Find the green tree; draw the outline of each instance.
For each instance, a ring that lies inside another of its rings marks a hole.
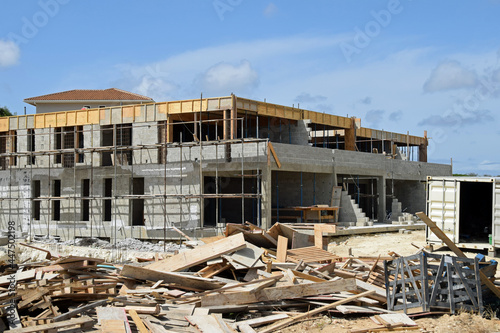
[[[13,116],[13,115],[5,105],[4,107],[0,107],[0,117]]]

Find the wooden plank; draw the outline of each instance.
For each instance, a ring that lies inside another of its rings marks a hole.
[[[277,314],[273,315],[262,317],[245,320],[237,322],[233,324],[232,324],[234,328],[238,328],[242,325],[248,325],[251,327],[256,327],[270,323],[280,320],[289,318],[290,317],[286,314]]]
[[[145,266],[145,268],[168,272],[181,271],[185,269],[205,262],[211,259],[213,259],[225,254],[239,250],[245,247],[246,245],[243,234],[239,233],[209,244],[204,245],[191,250],[185,251],[166,259]]]
[[[315,224],[314,229],[314,241],[315,247],[322,249],[324,249],[323,242],[323,232],[321,228],[318,227],[316,227],[320,225]]]
[[[252,244],[247,242],[246,247],[237,251],[231,255],[231,258],[238,263],[243,265],[248,268],[255,267],[261,256],[264,252],[264,250]]]
[[[186,319],[193,325],[197,327],[200,332],[205,333],[226,333],[226,331],[222,329],[219,325],[218,321],[211,315],[198,315],[196,316],[186,316]]]
[[[38,271],[45,272],[58,271],[72,269],[79,269],[89,267],[95,267],[95,265],[89,265],[87,262],[83,261],[77,261],[79,262],[74,262],[58,264],[55,264],[47,266],[43,266],[35,269],[36,272],[40,272]]]
[[[46,253],[46,259],[50,259],[53,258],[51,252],[45,249],[37,247],[23,243],[18,243],[23,246],[24,246],[41,251],[45,253]]]
[[[293,274],[295,276],[299,278],[300,278],[314,282],[324,282],[329,281],[324,279],[310,275],[299,271],[294,270],[290,270]]]
[[[156,304],[156,306],[142,306],[130,305],[126,305],[124,308],[126,312],[134,311],[137,313],[143,314],[158,315],[160,312],[160,308],[159,304]]]
[[[361,313],[362,314],[376,314],[389,313],[393,311],[386,310],[378,307],[364,306],[342,305],[340,305],[335,308],[343,314]]]
[[[271,142],[268,142],[268,147],[279,169],[280,167],[281,169],[281,162],[280,162],[278,157]]]
[[[101,330],[102,333],[127,333],[127,326],[126,322],[122,320],[112,319],[107,319],[109,320],[104,320],[102,321]]]
[[[241,324],[238,328],[240,332],[245,333],[256,333],[256,331],[250,326],[246,324]]]
[[[387,299],[386,290],[376,286],[363,281],[357,279],[356,282],[357,286],[355,290],[350,290],[350,292],[357,293],[367,291],[373,291],[373,294],[370,295],[370,298],[374,299],[380,302],[385,303],[387,302]]]
[[[288,238],[287,238],[280,235],[278,237],[277,253],[276,257],[277,261],[282,262],[286,262],[288,246]]]
[[[328,294],[336,292],[351,290],[356,288],[356,283],[355,279],[343,279],[343,280],[323,282],[323,283],[302,284],[290,286],[286,286],[267,288],[256,292],[248,291],[237,292],[203,296],[201,299],[201,306],[223,305],[232,304],[234,305],[286,299],[301,298],[299,297],[324,294]]]
[[[139,316],[138,315],[136,311],[132,309],[133,310],[129,310],[128,312],[135,324],[140,333],[150,333],[148,329],[145,326],[143,322]]]
[[[10,333],[36,333],[45,331],[56,330],[66,327],[80,325],[85,325],[93,323],[93,319],[87,316],[84,316],[79,318],[74,318],[70,320],[59,322],[47,324],[32,326],[21,328],[13,329],[4,331]]]
[[[124,265],[120,275],[125,277],[143,280],[155,281],[162,280],[166,283],[173,283],[179,286],[188,287],[204,290],[208,290],[221,288],[224,284],[214,281],[210,281],[206,279],[192,276],[182,276],[178,274],[160,271],[128,265]]]
[[[212,317],[215,318],[216,321],[219,326],[224,333],[236,333],[236,331],[229,327],[225,321],[223,319],[221,314],[211,314]]]
[[[268,327],[263,330],[259,331],[259,333],[270,333],[276,330],[281,329],[290,325],[302,319],[322,312],[343,304],[348,303],[360,297],[370,296],[375,291],[368,291],[357,295],[355,295],[345,299],[318,308],[293,317],[286,320],[282,322],[277,323]]]
[[[96,307],[105,305],[107,302],[107,300],[101,300],[94,302],[70,311],[65,313],[58,316],[53,319],[55,323],[56,322],[63,321],[75,316],[85,311],[92,309]]]
[[[124,308],[114,307],[97,307],[96,310],[97,314],[98,322],[102,327],[102,332],[125,332],[130,333],[132,332],[128,321],[126,313]]]
[[[446,244],[457,256],[466,258],[465,254],[450,240],[447,236],[428,216],[422,212],[415,213],[421,220],[425,222],[432,232]],[[500,289],[497,288],[494,283],[490,281],[486,275],[483,272],[479,271],[480,275],[481,281],[484,284],[500,299]]]
[[[17,272],[15,276],[15,281],[19,282],[22,281],[27,280],[34,279],[36,275],[36,269],[32,269],[30,270],[19,272]],[[0,286],[6,285],[10,284],[11,280],[11,274],[6,275],[0,276]]]

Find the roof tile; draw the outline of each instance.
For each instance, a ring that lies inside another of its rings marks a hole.
[[[110,89],[98,90],[82,90],[80,89],[61,92],[34,97],[28,98],[24,100],[25,102],[38,101],[52,101],[59,100],[57,101],[70,100],[128,100],[153,101],[153,99],[149,97],[137,94],[114,88],[108,88]]]

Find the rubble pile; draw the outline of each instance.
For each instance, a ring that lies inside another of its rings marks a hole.
[[[422,304],[422,311],[429,311],[428,302],[419,303],[419,297],[425,297],[423,283],[433,279],[421,279],[424,268],[431,264],[440,271],[449,260],[442,256],[433,256],[422,261],[426,254],[424,249],[418,250],[418,256],[407,259],[392,252],[385,257],[338,257],[325,250],[323,233],[335,230],[335,225],[327,224],[309,225],[314,235],[300,234],[279,222],[267,231],[249,223],[244,224],[228,224],[224,235],[202,239],[204,244],[169,255],[165,259],[151,258],[148,263],[118,265],[96,258],[72,256],[61,257],[44,249],[47,258],[41,262],[7,263],[0,267],[0,331],[13,332],[272,332],[324,313],[339,315],[357,313],[373,316],[374,328],[355,331],[359,333],[390,328],[420,329],[418,325],[406,315],[405,297],[412,297],[412,313]],[[484,271],[492,282],[497,263],[482,261]],[[469,304],[466,295],[459,295],[460,301],[448,302],[458,309],[462,304],[473,305],[476,298]],[[392,309],[402,305],[404,313],[388,310],[388,300]],[[469,278],[471,284],[479,282],[479,274],[474,274],[478,279]],[[438,297],[442,311],[446,300]],[[454,285],[450,284],[446,292],[450,295]],[[457,272],[466,272],[467,268],[460,266]],[[476,293],[481,290],[480,284],[474,289]],[[136,241],[126,240],[130,247]]]

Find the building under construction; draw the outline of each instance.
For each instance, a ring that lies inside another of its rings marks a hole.
[[[361,120],[231,96],[210,98],[42,113],[0,119],[0,169],[1,202],[0,229],[7,230],[9,221],[13,221],[17,231],[27,232],[30,236],[49,235],[69,239],[76,237],[96,237],[113,240],[130,237],[142,239],[169,239],[177,236],[173,226],[195,236],[210,235],[227,223],[242,223],[246,221],[267,228],[277,221],[284,222],[304,221],[306,212],[299,208],[320,205],[326,207],[340,207],[340,215],[318,214],[319,219],[364,223],[370,220],[384,221],[395,203],[401,203],[402,210],[412,213],[425,210],[425,181],[427,176],[451,176],[451,165],[427,163],[427,138],[361,127]]]

